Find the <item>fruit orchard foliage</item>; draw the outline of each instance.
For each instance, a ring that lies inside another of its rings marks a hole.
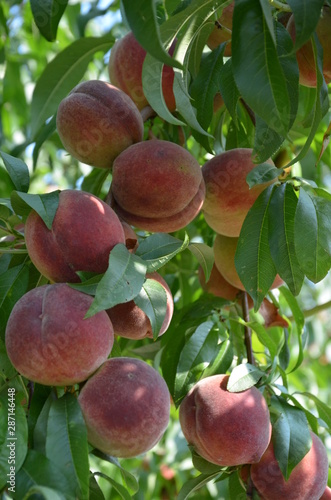
[[[287,478],[311,447],[310,429],[327,444],[331,425],[330,398],[327,381],[330,376],[325,329],[315,316],[307,322],[304,317],[318,310],[316,303],[331,266],[331,195],[328,189],[331,164],[329,91],[322,74],[323,50],[315,32],[324,0],[280,1],[235,0],[230,58],[224,56],[224,43],[210,52],[205,46],[220,12],[230,1],[214,0],[114,1],[110,6],[56,0],[45,3],[34,0],[19,3],[14,0],[0,3],[0,67],[2,82],[0,137],[1,156],[0,255],[0,485],[4,498],[8,472],[7,421],[9,390],[15,389],[16,475],[16,498],[27,498],[35,493],[44,498],[121,498],[125,499],[188,498],[258,498],[257,490],[239,474],[240,467],[223,467],[207,462],[188,448],[178,422],[178,406],[198,380],[216,374],[228,373],[231,392],[240,392],[256,385],[267,401],[273,426],[273,447],[283,476]],[[130,29],[147,52],[143,70],[143,89],[154,112],[144,123],[144,140],[155,138],[181,144],[202,166],[217,153],[238,148],[253,148],[259,165],[246,178],[250,187],[274,180],[261,194],[246,217],[238,241],[234,265],[246,290],[239,301],[220,298],[201,289],[201,269],[208,279],[214,264],[213,245],[216,233],[207,225],[202,212],[184,228],[170,234],[136,230],[139,244],[135,254],[118,244],[110,254],[108,271],[100,275],[80,274],[81,282],[72,286],[94,297],[88,316],[133,299],[150,318],[154,339],[135,340],[116,337],[110,357],[135,357],[148,362],[158,370],[166,382],[173,401],[168,429],[159,444],[144,456],[120,461],[88,445],[85,425],[77,399],[80,386],[55,387],[33,384],[16,372],[7,355],[4,341],[7,321],[15,304],[25,293],[49,282],[33,266],[26,249],[22,224],[34,208],[50,230],[59,203],[58,189],[82,189],[105,200],[111,183],[111,171],[82,164],[64,151],[56,129],[56,113],[60,103],[81,80],[108,80],[107,63],[112,45]],[[301,87],[295,52],[311,38],[316,67],[317,88]],[[155,280],[145,280],[145,274],[158,271],[168,283],[176,305],[168,331],[158,338],[165,313],[165,293]],[[175,113],[170,113],[163,100],[161,78],[164,63],[174,66]],[[295,47],[284,26],[291,10],[297,23]],[[285,283],[278,291],[269,291],[277,273]],[[220,91],[225,104],[214,110],[214,96]],[[176,42],[173,59],[167,53],[175,38]]]

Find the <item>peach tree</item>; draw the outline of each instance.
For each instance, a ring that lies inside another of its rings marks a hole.
[[[0,116],[0,490],[3,498],[88,499],[231,499],[328,499],[331,415],[328,382],[331,377],[329,327],[331,247],[330,139],[331,3],[326,0],[124,0],[84,2],[11,0],[0,4],[0,69],[2,74]]]

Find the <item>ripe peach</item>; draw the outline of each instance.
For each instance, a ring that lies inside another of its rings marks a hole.
[[[144,94],[142,83],[142,74],[143,64],[146,56],[146,52],[136,40],[132,32],[130,32],[122,38],[116,41],[111,50],[108,67],[110,80],[112,84],[124,91],[135,103],[139,110],[149,105],[148,101]],[[163,69],[162,78],[162,89],[165,102],[170,111],[174,111],[176,107],[175,99],[173,91],[174,71],[172,67],[164,65]],[[168,53],[172,55],[174,48],[173,45]]]
[[[202,168],[202,172],[206,188],[205,200],[202,208],[206,222],[216,232],[222,234],[235,237],[239,236],[243,222],[249,210],[259,195],[266,187],[268,183],[257,185],[250,189],[246,181],[247,174],[257,165],[253,163],[252,156],[252,149],[246,148],[238,148],[221,153],[205,163]],[[273,164],[272,160],[268,160],[267,163]]]
[[[148,316],[132,301],[119,304],[107,310],[106,311],[113,325],[115,334],[127,338],[134,339],[153,338],[153,334],[151,324]],[[166,282],[161,275],[156,272],[145,275],[146,278],[155,280],[161,284],[165,290],[167,297],[167,308],[166,313],[159,335],[160,336],[166,331],[172,318],[174,306],[171,292]]]
[[[251,478],[255,487],[264,500],[278,500],[281,498],[288,500],[319,500],[326,488],[328,476],[328,459],[326,450],[322,442],[318,436],[311,432],[312,442],[312,446],[310,450],[293,470],[288,480],[285,481],[274,454],[273,442],[271,441],[265,453],[259,462],[251,466]]]
[[[216,375],[199,380],[189,392],[181,403],[179,410],[180,424],[185,437],[189,444],[194,446],[196,452],[210,462],[223,466],[233,466],[258,462],[269,444],[271,433],[271,427],[268,407],[264,398],[257,388],[253,387],[243,392],[233,393],[227,391],[229,375]]]
[[[26,378],[41,384],[58,386],[71,385],[86,380],[107,358],[113,346],[113,330],[112,325],[105,311],[100,312],[88,319],[83,319],[94,298],[78,291],[65,284],[60,284],[46,285],[32,289],[19,299],[12,310],[6,328],[5,341],[8,355],[15,368]]]
[[[240,293],[240,290],[229,283],[218,270],[214,263],[208,282],[205,281],[204,271],[203,273],[202,267],[199,267],[198,274],[199,280],[202,287],[205,291],[214,295],[231,301],[236,300],[238,293]]]
[[[134,226],[153,232],[172,232],[182,228],[194,219],[201,209],[204,197],[204,183],[199,163],[186,149],[174,143],[156,139],[136,144],[127,149],[117,157],[113,165],[112,192],[112,205],[119,217]]]
[[[327,486],[323,494],[320,499],[321,500],[331,500],[331,488],[330,488]]]
[[[231,3],[222,10],[222,14],[218,20],[219,26],[215,26],[207,41],[208,47],[212,50],[218,47],[222,43],[230,40],[227,44],[225,48],[224,54],[226,57],[230,57],[232,53],[231,45],[231,41],[232,22],[234,6],[235,2],[234,1]]]
[[[166,383],[156,370],[145,362],[134,358],[123,357],[108,359],[86,383],[82,389],[78,398],[88,431],[88,439],[91,445],[108,454],[118,457],[134,457],[146,452],[155,446],[161,438],[169,422],[170,402],[170,395]]]
[[[32,211],[28,216],[25,227],[25,234],[27,250],[32,261],[38,270],[49,279],[55,282],[77,282],[81,281],[75,271],[88,271],[98,273],[104,273],[107,269],[110,250],[118,243],[126,243],[122,225],[114,211],[100,199],[89,193],[76,190],[65,190],[60,192],[58,208],[50,231],[36,211]]]
[[[79,160],[95,167],[111,169],[113,160],[125,149],[136,142],[143,140],[144,124],[139,111],[132,100],[122,91],[109,83],[99,80],[92,80],[81,83],[74,88],[66,98],[61,101],[57,114],[57,129],[63,145],[70,154]]]
[[[331,34],[330,30],[331,20],[331,9],[329,5],[324,5],[321,16],[316,28],[316,32],[323,49],[323,72],[326,83],[331,82]],[[316,77],[316,69],[314,55],[312,45],[310,41],[308,41],[296,52],[296,56],[299,69],[299,80],[300,84],[309,87],[316,87],[317,82]],[[289,19],[287,26],[287,29],[294,42],[296,36],[295,27],[295,23],[293,15]]]
[[[245,289],[240,279],[235,266],[235,255],[239,238],[233,238],[223,235],[217,234],[214,241],[213,250],[214,248],[215,265],[219,271],[229,283],[240,290],[245,290]],[[278,288],[283,282],[279,276],[277,275],[271,288]]]

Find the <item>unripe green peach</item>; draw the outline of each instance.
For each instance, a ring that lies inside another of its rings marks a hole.
[[[113,345],[113,326],[104,310],[89,318],[84,318],[94,298],[70,287],[65,283],[60,284],[46,285],[32,289],[19,299],[12,310],[6,328],[5,342],[8,355],[13,365],[22,375],[28,379],[41,384],[59,386],[72,385],[85,380],[108,358]]]
[[[161,438],[167,427],[169,421],[170,403],[170,395],[166,383],[156,370],[145,362],[134,358],[123,357],[108,359],[86,383],[82,389],[78,399],[86,423],[89,443],[102,451],[113,456],[127,458],[143,454],[155,446]]]
[[[86,271],[98,273],[103,273],[107,270],[110,251],[118,243],[125,243],[124,230],[115,212],[99,198],[89,193],[76,190],[62,190],[59,196],[59,203],[51,229],[47,227],[37,212],[33,211],[29,214],[25,226],[25,236],[27,249],[32,262],[41,273],[53,282],[77,282],[81,281],[75,271]]]
[[[73,156],[82,162],[97,167],[111,169],[113,160],[125,149],[133,144],[142,140],[144,128],[143,120],[134,102],[122,91],[109,83],[99,80],[90,80],[77,85],[66,98],[62,100],[59,106],[56,119],[58,132],[65,149]]]

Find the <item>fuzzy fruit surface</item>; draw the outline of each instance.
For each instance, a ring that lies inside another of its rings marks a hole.
[[[78,400],[87,426],[89,442],[95,447],[104,452],[117,457],[134,457],[146,452],[155,446],[161,438],[168,425],[170,408],[170,395],[166,383],[156,370],[145,362],[134,358],[121,357],[108,359],[88,381],[81,390]]]
[[[91,80],[82,83],[75,87],[66,98],[61,101],[57,114],[57,129],[64,147],[72,156],[84,163],[101,168],[111,169],[113,160],[125,149],[135,143],[143,140],[144,123],[140,113],[133,101],[122,91],[109,83],[99,80]]]
[[[254,203],[261,192],[266,188],[269,183],[260,184],[255,186],[250,189],[246,181],[247,174],[257,166],[253,161],[251,148],[238,148],[221,153],[205,163],[202,168],[202,172],[205,183],[206,191],[205,200],[202,209],[207,224],[215,231],[220,234],[235,237],[239,236],[242,225],[249,210]],[[273,165],[272,160],[268,160],[266,163]]]
[[[149,105],[148,101],[145,96],[142,83],[142,75],[143,65],[146,55],[146,51],[138,42],[135,38],[132,31],[116,42],[111,50],[108,67],[110,81],[117,87],[130,96],[140,110]],[[166,105],[170,111],[174,111],[176,107],[175,99],[173,91],[174,71],[172,67],[164,65],[162,75],[162,90]],[[174,47],[173,45],[169,52],[172,55]]]
[[[86,192],[75,190],[62,190],[59,196],[59,203],[51,229],[50,231],[36,211],[32,211],[28,216],[25,227],[25,236],[27,249],[32,262],[41,273],[49,279],[55,282],[77,282],[81,281],[75,271],[88,271],[98,273],[102,273],[107,270],[110,250],[117,244],[121,243],[125,244],[125,239],[123,227],[116,214],[109,206],[96,196]]]
[[[134,339],[153,338],[153,335],[151,323],[148,317],[143,310],[138,307],[133,300],[119,304],[107,310],[106,311],[113,325],[115,334],[125,338]],[[168,285],[161,275],[156,272],[145,275],[147,279],[152,279],[160,283],[163,287],[167,296],[167,305],[165,317],[160,330],[159,336],[163,335],[168,328],[172,318],[174,307],[173,298]]]
[[[251,478],[255,487],[264,500],[277,500],[281,499],[292,500],[319,500],[326,488],[328,476],[328,459],[326,450],[322,442],[318,436],[311,432],[312,442],[312,446],[309,451],[293,470],[288,480],[285,481],[274,454],[274,450],[272,440],[260,461],[261,462],[251,465]]]
[[[119,155],[114,162],[112,184],[112,205],[119,217],[128,223],[139,228],[156,232],[171,232],[186,226],[200,211],[204,198],[205,190],[200,166],[197,160],[184,148],[171,142],[157,139],[139,143],[132,146]]]
[[[233,301],[237,299],[238,294],[241,293],[239,289],[230,284],[218,270],[214,262],[209,279],[206,283],[205,276],[201,265],[198,270],[198,275],[199,281],[203,289],[208,293],[210,293],[218,297]]]
[[[66,284],[60,284],[46,285],[32,289],[19,299],[13,308],[7,324],[5,341],[8,355],[13,365],[22,375],[28,379],[41,384],[58,386],[71,385],[85,380],[100,367],[110,354],[113,344],[114,337],[112,325],[104,310],[89,318],[83,319],[93,300],[93,297],[73,289]]]
[[[208,47],[213,50],[218,47],[221,43],[225,42],[230,41],[226,46],[224,52],[224,56],[229,57],[232,55],[231,42],[231,36],[234,6],[235,2],[234,1],[223,9],[221,16],[218,20],[218,25],[214,28],[207,41]]]
[[[331,10],[330,6],[324,5],[321,16],[316,28],[316,33],[323,50],[323,73],[326,83],[331,82]],[[307,41],[296,53],[296,56],[299,69],[299,80],[300,84],[309,87],[316,87],[317,83],[316,74],[316,67],[313,49],[311,41]],[[287,29],[294,42],[296,36],[294,16],[292,15],[289,20],[287,25]]]
[[[239,238],[226,236],[217,234],[214,241],[213,250],[214,250],[215,266],[228,282],[240,290],[244,291],[245,289],[240,279],[235,266],[235,255]],[[277,288],[283,284],[283,280],[277,275],[271,287],[272,288]]]
[[[271,435],[271,427],[268,406],[262,394],[254,387],[240,393],[232,393],[227,390],[229,375],[215,375],[201,380],[191,389],[182,402],[179,409],[180,426],[189,445],[193,445],[196,452],[210,462],[223,466],[232,466],[259,462],[269,443]]]

